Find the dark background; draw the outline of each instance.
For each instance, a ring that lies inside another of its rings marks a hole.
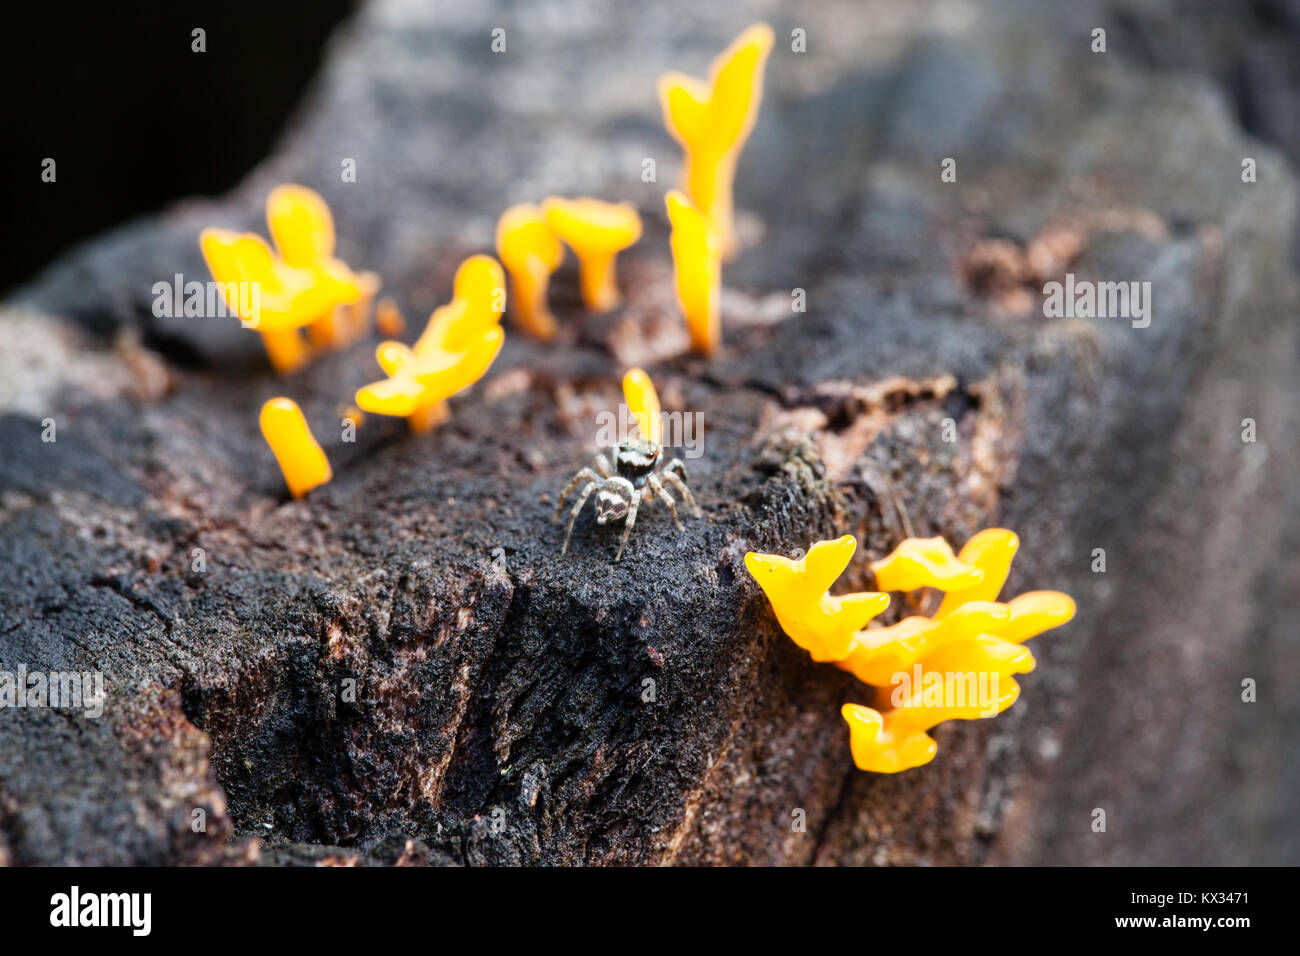
[[[133,0],[125,3],[34,4],[19,12],[7,6],[0,36],[0,76],[6,96],[0,155],[4,170],[6,227],[0,234],[0,294],[25,281],[63,249],[106,228],[187,195],[219,193],[233,186],[266,155],[319,66],[329,31],[356,9],[353,0],[232,0],[192,2]],[[57,162],[57,184],[42,182],[42,161],[49,156]],[[206,53],[191,52],[193,28],[206,29]]]

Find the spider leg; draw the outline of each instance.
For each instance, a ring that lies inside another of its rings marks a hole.
[[[564,502],[583,481],[599,483],[601,476],[591,469],[584,467],[573,478],[560,495],[555,513],[553,517],[553,522],[558,520],[563,509]]]
[[[594,461],[596,471],[603,477],[610,477],[612,474],[610,463],[604,454],[596,454]]]
[[[674,499],[661,482],[658,475],[651,473],[648,477],[648,483],[663,501],[670,511],[675,525],[679,531],[684,529],[679,519]]]
[[[578,497],[574,506],[571,510],[571,515],[562,547],[562,556],[566,552],[577,517],[589,496],[598,485],[598,481],[590,481]]]
[[[695,517],[701,517],[702,512],[689,488],[686,484],[680,460],[675,459],[665,471],[663,476],[666,483],[680,492]],[[676,469],[671,470],[673,465],[680,466]]]
[[[635,521],[641,496],[640,489],[634,489],[632,493],[629,508],[626,516],[625,527],[614,561],[617,562],[620,558],[626,544]]]

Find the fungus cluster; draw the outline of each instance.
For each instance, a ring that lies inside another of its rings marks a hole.
[[[715,352],[721,339],[719,308],[722,260],[733,258],[739,247],[733,220],[733,186],[736,161],[754,123],[762,99],[762,72],[773,42],[772,29],[764,23],[748,29],[713,61],[707,83],[679,73],[666,73],[658,83],[665,125],[685,149],[683,189],[670,191],[666,199],[677,300],[687,323],[692,349],[706,356]],[[639,240],[642,230],[640,216],[630,205],[609,203],[589,198],[567,199],[552,197],[541,203],[510,206],[498,219],[496,249],[511,276],[515,317],[524,333],[546,341],[554,337],[557,328],[546,301],[549,278],[563,260],[561,241],[572,249],[579,261],[581,295],[588,310],[607,312],[622,301],[615,278],[616,255]]]
[[[833,596],[827,590],[847,567],[857,545],[852,536],[815,543],[801,559],[749,552],[745,564],[768,598],[785,633],[817,661],[833,663],[880,690],[891,706],[876,708],[846,702],[841,713],[849,725],[853,760],[861,770],[892,773],[929,763],[938,747],[927,731],[942,721],[993,716],[1015,703],[1020,691],[1013,675],[1032,671],[1035,661],[1023,642],[1074,617],[1075,605],[1069,595],[1054,591],[1027,592],[1004,603],[996,602],[1019,544],[1016,534],[1001,528],[979,532],[956,555],[942,538],[906,539],[888,556],[871,564],[880,591]],[[945,593],[934,616],[911,616],[887,627],[868,627],[868,623],[889,605],[888,591],[911,591],[930,587]]]
[[[373,272],[356,272],[335,256],[335,229],[330,209],[319,193],[290,183],[272,190],[265,209],[274,249],[257,234],[206,228],[199,237],[202,253],[227,302],[246,325],[262,335],[272,366],[283,375],[299,370],[318,350],[345,348],[367,333],[371,303],[381,284]],[[692,350],[708,355],[716,351],[721,337],[719,310],[722,262],[737,253],[732,192],[736,160],[754,124],[762,96],[762,72],[774,39],[770,26],[752,25],[713,61],[707,83],[675,72],[660,77],[659,91],[665,124],[685,152],[683,187],[666,195],[676,296],[687,323]],[[413,347],[396,340],[406,324],[392,300],[380,300],[376,324],[387,339],[376,348],[376,358],[386,377],[357,390],[355,401],[359,411],[406,418],[413,431],[426,432],[447,419],[447,399],[482,378],[501,350],[505,335],[499,324],[506,300],[503,267],[487,255],[468,258],[457,273],[453,301],[435,311]],[[618,254],[641,239],[642,219],[633,205],[590,198],[547,197],[541,204],[511,205],[498,218],[495,248],[510,277],[514,317],[521,331],[542,341],[554,339],[558,328],[547,301],[550,276],[561,266],[566,244],[578,259],[581,297],[587,310],[608,311],[622,302],[615,271]],[[277,397],[263,411],[263,429],[295,498],[330,478],[330,470],[296,403]],[[643,435],[658,443],[659,416],[656,397],[654,413],[642,421]],[[647,402],[654,390],[641,372],[631,387]]]
[[[749,552],[745,565],[768,597],[783,631],[818,662],[833,663],[878,690],[873,705],[844,704],[854,761],[861,770],[893,773],[932,761],[938,747],[927,731],[942,721],[996,715],[1020,695],[1014,675],[1031,671],[1035,661],[1023,642],[1072,618],[1075,602],[1062,592],[1038,591],[997,602],[1019,542],[1010,530],[992,529],[978,533],[956,555],[942,538],[908,539],[872,566],[880,591],[833,595],[828,590],[846,569],[857,545],[852,536],[817,542],[799,559]],[[549,196],[539,204],[515,204],[501,214],[494,239],[500,262],[486,255],[469,256],[456,272],[451,302],[436,309],[412,347],[394,339],[406,325],[392,300],[380,301],[377,324],[389,338],[378,345],[375,358],[386,376],[356,391],[356,419],[364,412],[406,418],[413,432],[426,432],[447,419],[447,399],[481,379],[502,349],[507,270],[515,319],[522,332],[541,340],[554,339],[558,325],[548,306],[548,285],[568,246],[578,258],[581,298],[592,312],[613,309],[622,301],[616,277],[617,255],[641,239],[642,218],[631,204]],[[692,350],[708,355],[719,347],[721,266],[739,250],[732,195],[736,164],[761,104],[763,68],[774,41],[771,27],[759,23],[742,33],[712,64],[707,82],[673,72],[660,77],[659,92],[665,124],[684,149],[683,186],[665,196],[676,295],[689,329]],[[282,374],[299,368],[316,349],[344,347],[364,334],[379,281],[373,273],[357,273],[336,257],[333,219],[322,197],[304,186],[284,185],[272,191],[267,202],[267,220],[275,251],[260,236],[208,228],[200,237],[201,250],[233,310],[263,336],[272,365]],[[577,474],[560,497],[557,520],[566,497],[581,485],[562,551],[585,500],[598,490],[598,522],[626,517],[620,556],[641,501],[663,500],[680,529],[671,486],[698,516],[681,461],[654,472],[662,438],[661,410],[654,386],[646,372],[632,368],[623,379],[624,396],[642,438],[621,443],[612,466],[603,456]],[[297,403],[277,396],[261,408],[260,427],[295,498],[332,479],[331,467]],[[869,625],[890,603],[889,591],[940,590],[944,596],[933,616],[913,615],[885,628]],[[240,295],[240,284],[253,284],[259,296]]]
[[[276,248],[275,252],[258,234],[208,228],[200,234],[200,247],[214,280],[221,286],[228,305],[247,326],[261,333],[273,368],[284,375],[294,371],[310,360],[313,348],[341,348],[361,337],[368,323],[369,305],[380,284],[376,273],[357,273],[334,256],[335,238],[333,219],[327,204],[316,192],[301,186],[287,184],[275,188],[268,197],[266,209],[268,227]],[[258,291],[254,296],[240,293],[250,287]],[[302,338],[302,329],[307,330],[311,345]]]

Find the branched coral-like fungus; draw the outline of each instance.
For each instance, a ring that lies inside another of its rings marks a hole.
[[[748,28],[712,62],[708,82],[676,72],[667,73],[659,80],[659,92],[666,128],[682,144],[685,154],[684,190],[704,214],[719,237],[724,258],[731,259],[738,247],[733,220],[733,184],[737,158],[754,124],[762,98],[763,67],[775,39],[770,25],[760,23]]]
[[[846,658],[858,632],[890,604],[888,593],[864,592],[840,596],[829,595],[828,589],[847,567],[856,548],[856,540],[847,534],[834,540],[816,542],[800,560],[753,552],[746,554],[746,567],[768,596],[783,630],[818,662],[838,662]]]
[[[1012,675],[1032,671],[1035,661],[1022,642],[1071,619],[1076,607],[1070,596],[1054,591],[1028,592],[1002,604],[996,601],[1018,546],[1016,534],[1003,529],[989,529],[974,536],[956,556],[941,538],[904,540],[893,553],[872,565],[882,590],[913,590],[927,586],[945,591],[945,597],[934,617],[912,616],[888,627],[864,628],[865,620],[884,608],[883,602],[857,625],[836,611],[848,600],[868,609],[886,595],[870,593],[836,598],[825,592],[846,567],[855,547],[851,536],[815,544],[801,561],[750,552],[745,563],[772,603],[782,629],[817,660],[832,661],[869,685],[892,689],[891,707],[882,711],[858,704],[845,704],[842,715],[849,724],[854,761],[861,770],[896,772],[930,762],[938,747],[927,731],[944,720],[980,718],[1000,713],[1018,699],[1019,687]]]

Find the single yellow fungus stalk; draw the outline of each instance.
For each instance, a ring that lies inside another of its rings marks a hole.
[[[641,219],[634,207],[627,203],[610,203],[590,198],[567,199],[551,197],[544,201],[543,207],[547,223],[573,250],[579,260],[581,293],[587,308],[593,311],[609,311],[620,303],[621,297],[616,280],[615,267],[617,254],[639,240],[642,233]]]
[[[761,103],[764,65],[775,39],[771,27],[762,23],[749,27],[711,63],[708,82],[677,72],[665,73],[658,82],[659,95],[667,129],[685,150],[684,189],[705,215],[720,238],[723,257],[731,259],[739,248],[733,218],[733,186],[736,162],[755,121]]]
[[[662,445],[662,426],[661,407],[656,390],[649,376],[640,368],[633,368],[627,372],[623,380],[623,391],[626,404],[637,425],[639,435],[645,440],[655,445]]]
[[[746,565],[769,598],[783,631],[817,660],[832,661],[874,688],[891,688],[889,708],[882,710],[850,703],[842,711],[851,731],[851,747],[856,765],[863,770],[893,773],[930,762],[938,748],[927,732],[941,721],[995,716],[1017,701],[1020,688],[1012,676],[1032,671],[1036,663],[1023,642],[1074,617],[1075,603],[1068,595],[1053,591],[1030,591],[1001,604],[995,601],[1019,542],[1014,534],[1004,529],[989,529],[974,536],[957,557],[941,538],[905,540],[890,556],[874,564],[879,585],[887,590],[912,590],[924,586],[946,590],[946,599],[935,617],[912,616],[889,627],[845,629],[845,622],[823,612],[822,602],[832,598],[826,591],[847,566],[854,549],[852,537],[816,543],[801,561],[754,553],[746,555]]]
[[[891,554],[871,564],[878,587],[885,591],[910,591],[925,587],[935,587],[946,591],[967,589],[979,583],[983,577],[982,571],[959,560],[942,536],[925,539],[910,538],[904,540]]]
[[[706,218],[682,192],[673,189],[666,196],[667,213],[672,229],[670,243],[674,264],[675,284],[679,303],[687,322],[692,348],[706,356],[715,352],[721,337],[719,305],[721,281],[721,261],[719,241]]]
[[[447,399],[481,379],[498,355],[504,342],[504,332],[498,324],[505,305],[504,271],[493,258],[479,255],[467,258],[458,270],[454,283],[454,301],[435,310],[414,349],[396,341],[380,343],[375,356],[388,377],[357,390],[355,403],[366,412],[407,418],[411,430],[425,433],[448,418]]]
[[[543,340],[550,340],[556,333],[556,323],[547,306],[547,294],[550,276],[562,263],[564,252],[559,239],[549,224],[543,208],[530,204],[517,204],[505,210],[497,223],[496,246],[502,263],[509,272],[513,288],[512,299],[515,315],[523,332]]]
[[[299,406],[288,397],[276,397],[264,403],[260,415],[260,428],[282,471],[289,489],[294,498],[300,498],[316,487],[331,480],[332,472],[328,459],[313,435]]]
[[[817,661],[842,661],[849,652],[857,633],[889,605],[889,595],[877,592],[864,592],[835,596],[827,593],[829,587],[845,570],[856,548],[855,538],[847,535],[835,540],[816,542],[804,557],[796,560],[776,555],[751,552],[746,555],[746,567],[768,597],[783,631]]]
[[[365,332],[369,300],[378,290],[378,277],[373,273],[357,274],[334,256],[336,237],[332,215],[323,198],[313,190],[299,185],[287,184],[274,188],[267,199],[266,209],[268,228],[282,260],[291,267],[310,270],[320,291],[334,303],[331,307],[313,319],[309,329],[312,339],[318,346],[338,348],[349,344]]]

